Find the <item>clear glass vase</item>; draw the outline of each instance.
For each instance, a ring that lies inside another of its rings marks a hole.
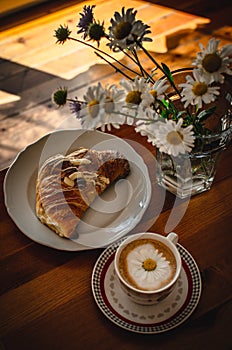
[[[197,136],[195,140],[195,146],[190,153],[180,155],[176,157],[160,152],[158,147],[156,151],[157,167],[157,183],[180,198],[185,198],[208,190],[211,188],[222,153],[228,146],[232,137],[232,85],[231,80],[227,80],[221,89],[220,97],[216,103],[216,114],[211,117],[207,121],[207,128],[211,130],[212,134],[205,136]],[[208,104],[206,108],[210,108]]]

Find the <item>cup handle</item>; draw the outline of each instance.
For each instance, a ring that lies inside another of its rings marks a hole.
[[[179,236],[178,238],[178,235],[174,232],[170,232],[167,237],[167,239],[169,239],[175,246],[177,244]]]

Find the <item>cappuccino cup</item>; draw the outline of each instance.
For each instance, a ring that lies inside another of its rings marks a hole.
[[[158,303],[167,297],[171,293],[175,286],[180,275],[182,265],[181,261],[181,257],[176,245],[178,241],[178,235],[172,231],[166,236],[156,233],[147,232],[145,233],[140,233],[130,236],[120,244],[116,251],[114,262],[115,272],[121,287],[127,295],[129,299],[136,303],[143,305],[150,305]]]

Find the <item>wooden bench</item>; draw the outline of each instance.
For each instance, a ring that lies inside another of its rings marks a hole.
[[[71,42],[66,42],[63,46],[55,44],[54,31],[58,28],[60,24],[67,24],[72,31],[72,35],[76,37],[76,26],[79,19],[79,14],[82,10],[85,4],[97,4],[94,11],[97,20],[104,21],[107,28],[110,19],[113,15],[114,11],[119,11],[125,4],[125,1],[119,0],[116,2],[112,0],[105,1],[101,0],[83,2],[78,4],[25,23],[4,31],[0,35],[0,50],[2,58],[16,62],[22,65],[37,69],[67,79],[71,79],[78,74],[86,70],[91,66],[101,61],[96,55],[83,45]],[[146,49],[156,52],[166,52],[171,44],[170,38],[176,33],[195,29],[210,22],[209,19],[142,1],[127,0],[126,5],[127,8],[132,7],[138,10],[137,18],[142,20],[151,27],[153,43],[146,43]],[[121,54],[117,54],[117,58],[121,59]],[[103,45],[104,51],[107,46]]]

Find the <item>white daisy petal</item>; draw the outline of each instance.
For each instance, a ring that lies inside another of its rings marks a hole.
[[[206,103],[206,104],[211,102],[215,100],[215,98],[219,93],[218,91],[219,87],[213,87],[209,85],[210,79],[209,75],[205,77],[201,75],[201,71],[198,69],[194,69],[193,72],[193,77],[192,79],[188,78],[188,82],[187,83],[179,84],[179,87],[183,88],[182,92],[181,90],[181,97],[182,95],[181,101],[186,103],[184,104],[185,108],[190,104],[199,106],[198,107],[198,108],[202,108],[202,102]]]
[[[104,90],[101,84],[100,83],[96,86],[89,87],[86,93],[83,98],[87,106],[85,109],[81,110],[81,112],[79,118],[81,122],[83,128],[89,129],[93,129],[98,127],[102,124],[104,115],[104,101],[105,99],[104,94]]]
[[[125,94],[125,105],[122,111],[130,117],[126,119],[129,125],[133,124],[134,120],[134,119],[140,112],[145,110],[145,108],[149,106],[150,102],[147,98],[148,93],[150,88],[150,86],[143,77],[141,77],[137,76],[133,81],[128,81],[124,79],[121,80],[120,85],[124,88]]]
[[[171,276],[171,270],[169,261],[155,248],[155,246],[149,243],[142,244],[136,247],[130,252],[128,254],[126,258],[127,263],[127,267],[130,275],[133,280],[138,287],[143,289],[152,290],[159,288],[161,283]],[[152,259],[156,264],[154,269],[150,270],[146,270],[143,266],[143,262],[145,263],[146,259]],[[137,262],[135,258],[135,257],[137,257]]]
[[[224,74],[232,74],[230,67],[230,59],[228,58],[232,53],[232,45],[230,44],[223,47],[219,50],[218,48],[220,41],[213,38],[211,38],[208,43],[206,47],[199,45],[202,51],[197,54],[197,59],[192,63],[199,69],[201,77],[208,78],[212,84],[212,82],[216,82],[223,83],[224,81]]]
[[[168,84],[167,86],[167,81],[164,79],[160,79],[162,80],[157,80],[151,87],[150,92],[149,90],[150,100],[151,101],[150,103],[151,105],[153,103],[157,108],[158,104],[159,106],[158,101],[164,99],[165,96],[164,95],[165,92],[169,86]]]
[[[105,129],[111,130],[111,126],[118,128],[123,124],[125,123],[125,117],[121,113],[122,108],[125,103],[125,94],[123,90],[122,89],[118,89],[115,85],[111,85],[111,86],[105,88],[104,91],[105,100],[104,101],[104,120],[102,123],[101,130],[105,132]]]
[[[137,48],[137,39],[139,42],[146,41],[152,41],[152,39],[148,37],[145,37],[145,35],[150,33],[149,26],[144,24],[141,20],[136,20],[135,16],[136,16],[137,11],[131,8],[126,10],[123,6],[121,15],[119,12],[115,12],[114,16],[111,20],[111,25],[109,28],[109,41],[110,41],[107,45],[114,51],[118,51],[126,49],[132,49]]]
[[[224,57],[228,57],[232,55],[232,44],[228,44],[224,46],[221,50],[221,56]]]
[[[193,147],[195,138],[192,131],[192,125],[187,128],[182,128],[183,120],[181,117],[176,124],[173,120],[168,120],[159,127],[156,136],[160,150],[160,151],[168,154],[173,156],[177,156],[182,153],[186,153],[189,149]]]

